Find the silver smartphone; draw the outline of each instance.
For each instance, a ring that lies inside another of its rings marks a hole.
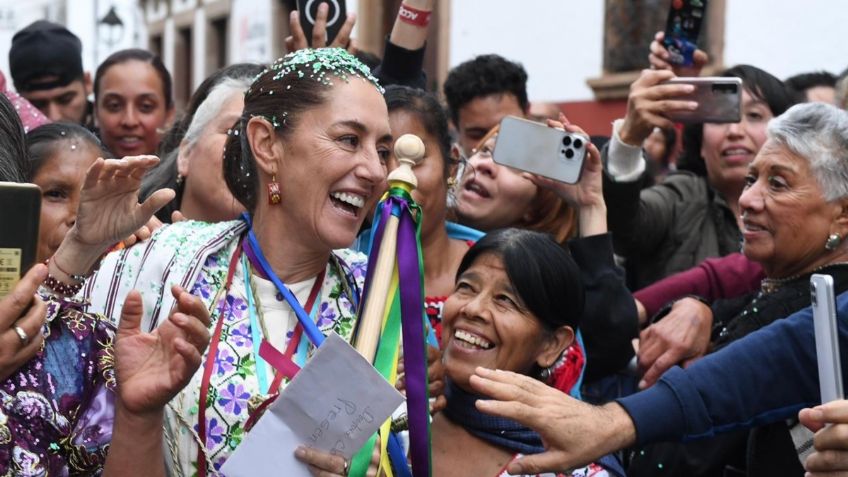
[[[501,122],[493,153],[493,160],[497,163],[566,183],[575,184],[580,178],[589,138],[581,134],[567,132],[559,129],[551,128],[545,125],[513,116],[506,116]]]
[[[741,105],[742,79],[734,77],[678,77],[667,81],[666,84],[690,84],[696,87],[692,93],[674,98],[676,100],[694,101],[698,103],[697,109],[689,111],[674,111],[666,113],[666,117],[675,122],[691,124],[696,123],[737,123],[741,121]]]
[[[839,340],[833,283],[833,279],[830,275],[818,274],[813,274],[810,279],[811,296],[814,324],[816,346],[821,397],[822,403],[843,399],[843,386],[839,346]]]

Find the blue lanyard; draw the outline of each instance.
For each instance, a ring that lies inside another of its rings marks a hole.
[[[252,228],[252,224],[248,215],[243,212],[242,217],[249,226],[247,236],[250,247],[260,267],[264,273],[272,282],[294,312],[306,335],[313,345],[317,348],[323,343],[325,337],[316,324],[309,316],[293,294],[274,272],[264,256]]]

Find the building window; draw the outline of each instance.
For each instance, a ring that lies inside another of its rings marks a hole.
[[[228,64],[228,28],[229,16],[215,18],[210,21],[207,35],[206,62],[207,68],[206,75],[209,75]]]

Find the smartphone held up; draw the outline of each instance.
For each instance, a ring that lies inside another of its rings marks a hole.
[[[345,0],[297,0],[297,7],[300,23],[306,39],[310,42],[310,46],[319,47],[311,44],[312,38],[319,7],[323,3],[327,4],[328,8],[326,24],[326,44],[330,45],[338,34],[346,20],[347,16]]]
[[[696,49],[703,20],[705,16],[707,0],[672,0],[667,20],[663,42],[669,54],[669,63],[680,66],[692,66],[694,62],[693,56]]]
[[[693,110],[680,110],[667,112],[666,116],[673,121],[686,124],[699,123],[737,123],[741,121],[741,103],[742,79],[735,77],[678,77],[668,80],[665,84],[688,84],[694,86],[694,91],[684,96],[678,96],[673,99],[677,100],[697,102],[698,107]]]
[[[568,132],[531,121],[508,115],[501,122],[497,139],[492,155],[494,162],[503,165],[562,182],[572,184],[579,182],[590,139],[582,134]]]
[[[41,195],[40,189],[32,184],[25,184],[0,182],[0,219],[3,225],[0,229],[0,298],[10,293],[20,279],[35,262],[38,242]]]

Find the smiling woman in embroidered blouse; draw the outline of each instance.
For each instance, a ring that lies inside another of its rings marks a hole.
[[[247,423],[261,403],[281,388],[284,379],[259,357],[258,348],[264,339],[280,351],[290,348],[295,362],[302,365],[312,349],[311,335],[333,331],[349,340],[355,323],[356,301],[364,278],[365,256],[348,250],[365,218],[385,188],[386,161],[391,143],[387,109],[377,82],[360,62],[339,48],[297,51],[278,61],[257,78],[245,96],[245,109],[227,141],[223,168],[229,190],[252,214],[242,220],[212,224],[188,221],[163,227],[147,242],[107,256],[81,293],[92,301],[91,309],[112,317],[120,315],[122,298],[132,287],[138,288],[144,303],[143,330],[155,328],[175,301],[162,292],[176,282],[201,299],[211,313],[211,344],[195,377],[164,409],[164,437],[162,410],[122,393],[119,385],[115,427],[131,439],[118,441],[117,430],[110,453],[108,469],[120,469],[124,476],[131,470],[143,475],[161,474],[166,467],[171,475],[208,475],[216,472],[245,436]],[[80,273],[93,263],[87,243],[99,243],[98,231],[85,227],[93,211],[80,208],[75,242],[59,252],[68,271]],[[293,296],[278,288],[271,278],[286,283]],[[150,396],[158,395],[153,379],[146,383]],[[295,312],[300,307],[307,319],[300,321]],[[162,438],[168,451],[162,456]]]

